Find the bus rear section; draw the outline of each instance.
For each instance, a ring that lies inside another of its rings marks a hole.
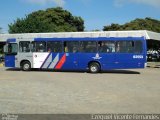
[[[129,69],[140,68],[144,68],[147,61],[146,60],[146,42],[145,38],[141,37],[143,38],[130,38],[116,39],[112,41],[105,41],[105,45],[106,44],[108,48],[106,48],[108,52],[102,53],[100,53],[100,57],[102,57],[101,62],[103,64],[102,68],[103,70],[112,69]]]

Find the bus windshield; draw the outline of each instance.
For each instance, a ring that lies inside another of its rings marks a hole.
[[[15,43],[8,43],[10,44],[6,44],[4,47],[4,53],[7,54],[17,54],[18,50],[18,45]]]

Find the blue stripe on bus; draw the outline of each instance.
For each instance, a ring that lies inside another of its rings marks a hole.
[[[16,42],[16,39],[14,38],[12,39],[7,39],[8,44],[10,42]]]

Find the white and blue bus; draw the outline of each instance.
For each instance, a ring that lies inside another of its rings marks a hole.
[[[6,44],[4,48],[5,56],[5,66],[7,67],[20,68],[25,71],[29,71],[32,68],[46,69],[65,70],[88,70],[92,73],[96,73],[104,70],[119,69],[125,69],[144,68],[146,63],[146,41],[145,37],[88,37],[83,36],[77,37],[44,37],[40,36],[42,37],[38,37],[31,39],[22,39],[24,38],[18,39],[14,38],[12,39],[8,39]]]

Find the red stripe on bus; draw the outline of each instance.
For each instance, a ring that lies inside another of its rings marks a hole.
[[[57,69],[61,69],[66,60],[66,55],[65,53],[58,63],[55,68]]]

